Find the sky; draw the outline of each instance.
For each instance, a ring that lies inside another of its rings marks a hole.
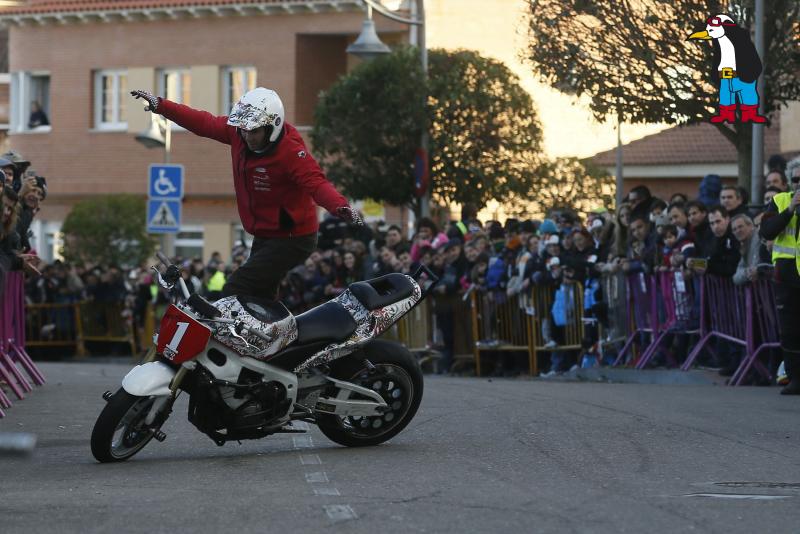
[[[552,157],[571,156],[586,157],[617,146],[616,123],[599,123],[593,119],[586,102],[560,93],[537,81],[533,74],[531,66],[524,63],[519,57],[525,50],[527,4],[526,0],[425,0],[427,30],[426,35],[428,48],[463,48],[477,50],[484,55],[501,60],[520,77],[522,85],[531,95],[537,106],[538,114],[544,130],[544,144],[547,154]],[[622,142],[626,143],[663,129],[664,125],[622,125]],[[390,8],[397,5],[397,0],[387,0],[383,3]]]

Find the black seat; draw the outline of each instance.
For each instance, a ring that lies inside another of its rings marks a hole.
[[[397,273],[392,273],[374,279],[361,282],[352,283],[349,287],[351,293],[370,311],[387,306],[394,303],[412,296],[414,287],[412,281],[404,275]]]
[[[349,312],[339,303],[331,301],[297,316],[296,320],[298,332],[297,344],[306,344],[320,341],[343,342],[355,331],[357,324]]]
[[[289,310],[280,302],[268,299],[250,296],[238,296],[237,298],[246,311],[255,318],[264,323],[272,323],[284,319],[290,315]]]

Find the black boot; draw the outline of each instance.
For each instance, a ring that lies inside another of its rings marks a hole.
[[[800,395],[800,379],[795,378],[791,380],[788,384],[781,389],[780,394],[783,395]]]

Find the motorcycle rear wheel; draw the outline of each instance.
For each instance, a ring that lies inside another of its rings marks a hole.
[[[147,415],[155,401],[155,397],[142,397],[133,395],[121,388],[110,398],[100,414],[94,426],[91,438],[91,448],[93,456],[101,463],[125,461],[135,455],[153,438],[155,429],[147,428],[144,423]]]
[[[323,434],[336,443],[350,447],[371,446],[386,442],[404,429],[413,418],[419,407],[423,392],[423,376],[417,360],[404,346],[383,340],[374,341],[362,350],[335,361],[332,367],[331,377],[370,388],[379,393],[392,410],[378,416],[362,417],[343,417],[332,415],[319,415],[316,419],[317,424]],[[370,369],[365,360],[369,361],[375,368]]]

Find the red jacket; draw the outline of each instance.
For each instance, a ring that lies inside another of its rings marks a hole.
[[[327,179],[314,158],[308,153],[303,140],[295,128],[285,122],[283,136],[278,144],[265,154],[257,154],[250,151],[235,127],[227,126],[227,116],[216,116],[161,98],[157,112],[197,135],[213,139],[231,146],[233,173],[238,210],[244,229],[256,237],[285,237],[306,235],[318,232],[317,203],[335,215],[337,208],[348,206],[348,202]]]

